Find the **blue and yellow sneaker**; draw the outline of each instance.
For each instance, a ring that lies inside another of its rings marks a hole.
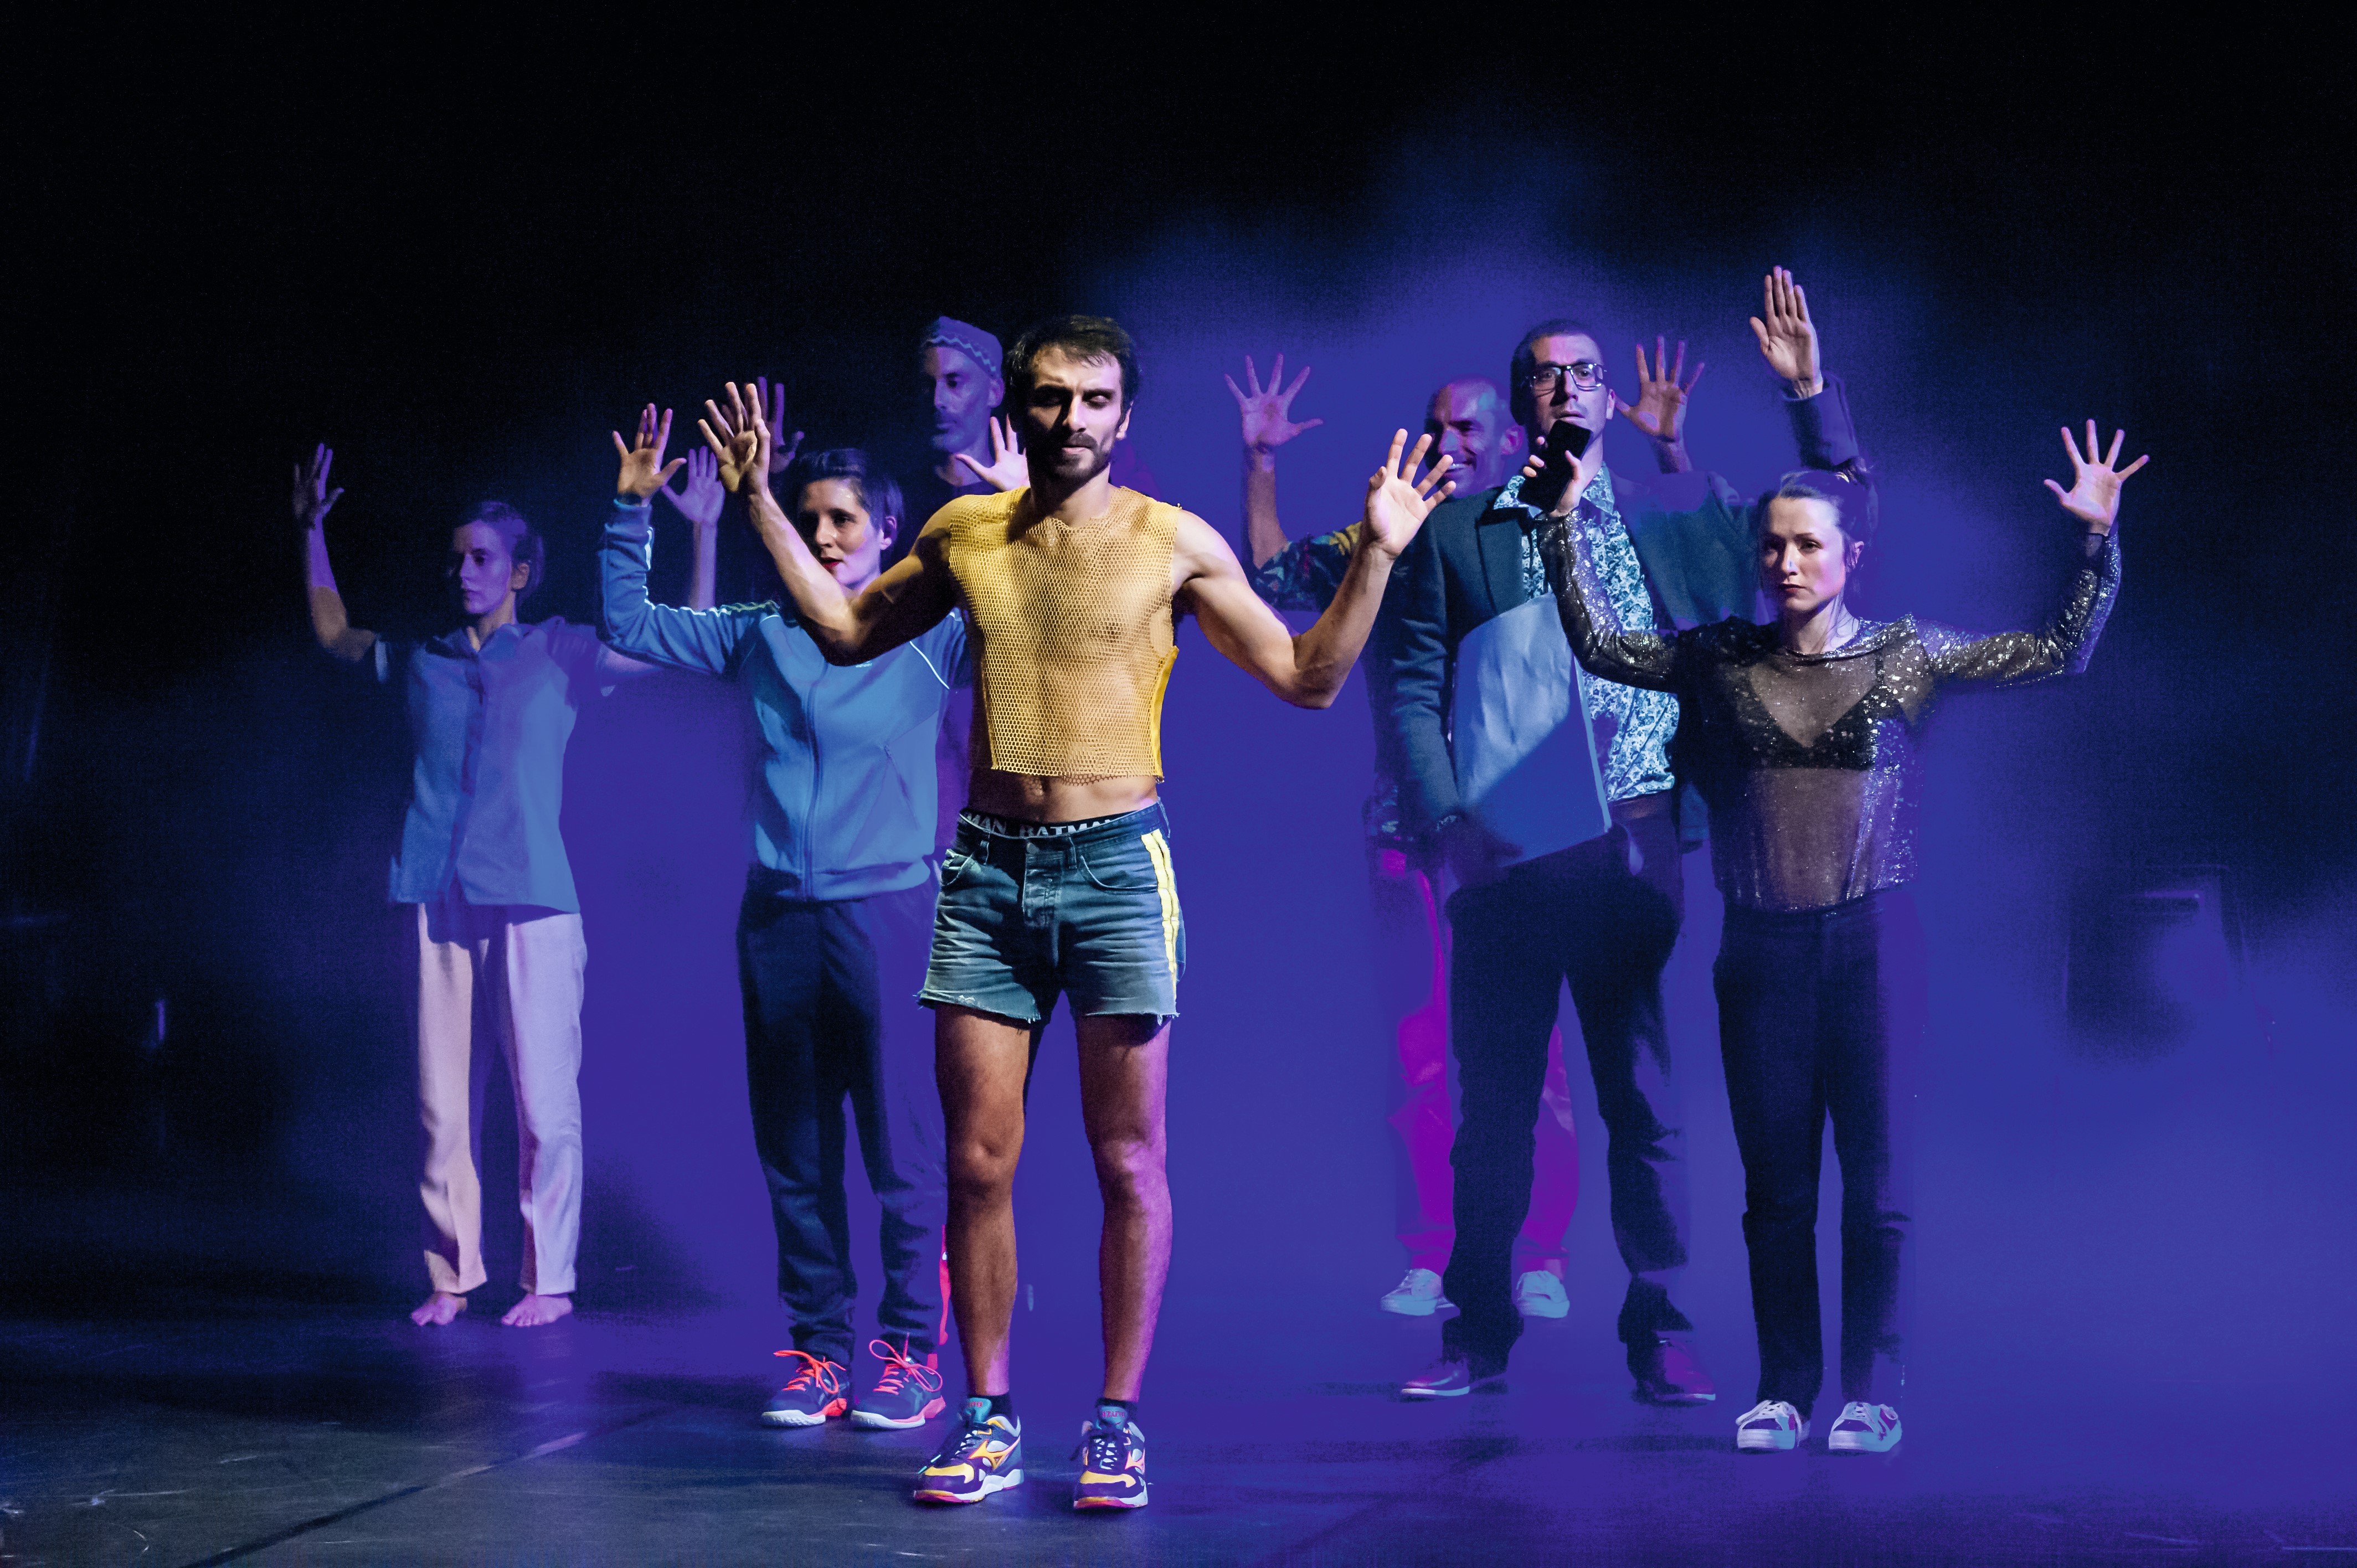
[[[969,1398],[961,1409],[959,1428],[920,1473],[913,1496],[919,1501],[949,1504],[977,1503],[994,1493],[1021,1484],[1023,1477],[1019,1419],[990,1415],[987,1398]]]
[[[1084,1424],[1075,1455],[1084,1461],[1072,1498],[1074,1509],[1143,1508],[1147,1502],[1143,1434],[1119,1405],[1099,1405],[1092,1420]]]

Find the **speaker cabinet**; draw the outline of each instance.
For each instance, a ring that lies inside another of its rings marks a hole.
[[[2175,1055],[2198,1040],[2246,1031],[2248,1008],[2242,1004],[2241,937],[2229,903],[2226,871],[2217,866],[2097,868],[2081,874],[2073,889],[2065,983],[2066,1017],[2072,1047],[2085,1057],[2124,1062],[2154,1061]]]

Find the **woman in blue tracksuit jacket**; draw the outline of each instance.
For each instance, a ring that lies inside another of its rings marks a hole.
[[[651,495],[680,465],[662,460],[671,417],[649,406],[632,445],[615,437],[622,467],[601,550],[604,635],[610,647],[657,664],[732,679],[744,690],[758,727],[759,779],[750,802],[752,858],[737,929],[752,1116],[778,1232],[780,1294],[792,1319],[795,1370],[764,1416],[778,1426],[815,1426],[838,1414],[871,1427],[915,1427],[944,1408],[936,1362],[946,1315],[942,1233],[946,1216],[944,1136],[927,1024],[914,1004],[928,958],[937,886],[934,869],[944,711],[969,680],[961,616],[865,665],[831,667],[789,607],[778,602],[694,611],[648,603]],[[779,491],[815,553],[854,594],[874,578],[900,528],[899,489],[855,449],[797,457]],[[854,1279],[845,1190],[845,1100],[849,1099],[870,1184],[881,1206],[882,1294],[875,1381],[854,1394],[850,1375]]]

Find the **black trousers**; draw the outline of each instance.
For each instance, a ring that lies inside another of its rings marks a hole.
[[[1602,837],[1512,867],[1500,882],[1458,891],[1448,904],[1454,934],[1450,972],[1451,1044],[1458,1067],[1461,1118],[1452,1150],[1456,1236],[1443,1287],[1460,1313],[1443,1326],[1445,1348],[1502,1360],[1523,1329],[1510,1293],[1513,1241],[1527,1215],[1534,1173],[1534,1127],[1560,991],[1568,981],[1609,1140],[1607,1161],[1614,1235],[1631,1280],[1618,1323],[1622,1341],[1636,1344],[1653,1332],[1692,1328],[1669,1298],[1675,1273],[1686,1262],[1684,1133],[1672,1075],[1660,981],[1683,921],[1683,882],[1674,818],[1665,811],[1615,828]]]
[[[847,1101],[869,1183],[881,1207],[880,1251],[886,1277],[877,1321],[883,1335],[920,1363],[938,1351],[944,1331],[943,1229],[947,1215],[945,1138],[934,1074],[931,1019],[916,1002],[930,950],[936,888],[931,878],[913,888],[857,900],[820,903],[789,901],[770,891],[768,875],[758,866],[748,880],[737,929],[752,1116],[778,1240],[779,1293],[791,1317],[795,1347],[850,1366],[856,1283],[851,1260],[845,1184]]]
[[[1824,909],[1789,914],[1728,909],[1715,974],[1728,1097],[1745,1174],[1745,1231],[1761,1366],[1758,1399],[1788,1401],[1807,1416],[1824,1383],[1824,1359],[1815,1242],[1823,1136],[1828,1116],[1842,1179],[1841,1380],[1845,1401],[1874,1401],[1878,1360],[1894,1362],[1882,1399],[1893,1399],[1903,1380],[1902,1249],[1912,1220],[1909,1177],[1916,1070],[1925,1018],[1921,932],[1910,896],[1893,888]]]

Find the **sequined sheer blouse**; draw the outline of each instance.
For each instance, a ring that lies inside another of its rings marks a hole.
[[[1675,693],[1683,708],[1676,753],[1680,772],[1696,784],[1710,810],[1714,876],[1729,907],[1782,912],[1826,908],[1914,879],[1920,789],[1916,736],[1938,693],[1953,685],[2012,686],[2083,670],[2116,595],[2120,574],[2116,543],[2091,533],[2056,614],[2042,628],[1977,635],[1910,617],[1866,624],[1848,644],[1823,655],[1785,651],[1776,628],[1735,618],[1684,631],[1624,631],[1561,520],[1540,531],[1566,632],[1581,664],[1592,673],[1624,684]]]

